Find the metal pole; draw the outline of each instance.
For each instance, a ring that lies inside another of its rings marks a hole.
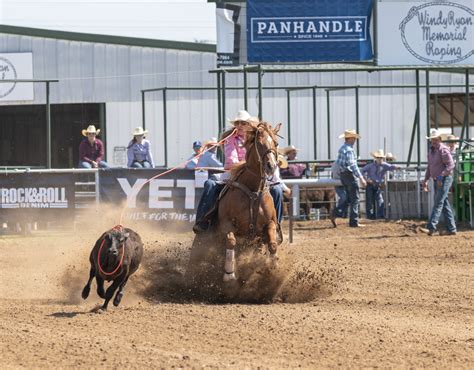
[[[226,74],[225,70],[222,74],[222,122],[221,131],[224,131],[225,127],[226,119]]]
[[[163,91],[163,115],[164,135],[164,166],[167,167],[168,165],[168,156],[167,149],[168,145],[167,140],[167,99],[166,88],[164,88]]]
[[[356,87],[355,90],[355,96],[356,102],[355,100],[356,106],[356,131],[359,135],[360,134],[360,130],[359,123],[360,125],[359,114],[359,87]],[[358,140],[356,141],[357,149],[357,155],[360,156],[360,140]]]
[[[288,141],[288,145],[291,145],[291,110],[290,95],[290,91],[288,88],[287,93],[287,127],[288,127],[287,131]]]
[[[142,126],[144,130],[146,126],[145,121],[146,120],[145,115],[145,91],[141,91],[141,95],[142,109]]]
[[[46,132],[47,139],[46,146],[46,164],[48,169],[52,168],[51,159],[51,117],[50,96],[50,82],[46,80],[46,125],[47,123]]]
[[[409,166],[411,162],[411,158],[414,144],[414,141],[417,124],[417,119],[418,113],[416,110],[415,114],[412,132],[411,134],[409,150],[407,160],[407,166]]]
[[[243,71],[244,89],[244,108],[247,112],[248,110],[248,76],[246,68],[246,66],[244,66]]]
[[[466,107],[466,112],[465,116],[466,116],[465,120],[466,132],[465,136],[466,140],[469,140],[470,136],[470,106],[469,85],[469,79],[470,81],[469,69],[467,68],[465,72],[466,77],[464,78],[466,79],[465,84],[466,93],[465,97],[466,101],[465,103]]]
[[[293,243],[293,229],[294,225],[293,218],[293,198],[294,197],[290,198],[288,205],[289,221],[289,242],[290,244]]]
[[[317,158],[317,114],[316,95],[316,87],[312,87],[313,107],[313,138],[314,156],[315,161]]]
[[[217,77],[217,95],[218,115],[218,127],[217,131],[218,133],[217,137],[221,136],[219,135],[222,125],[222,109],[221,104],[222,106],[221,97],[221,73],[219,70],[216,75]]]
[[[263,93],[262,84],[262,68],[260,64],[258,66],[258,92],[259,96],[258,101],[258,117],[261,121],[262,120],[263,114],[262,109],[262,91]]]
[[[327,158],[330,159],[331,159],[331,154],[330,135],[330,90],[326,90],[327,106],[327,143],[328,149],[327,154],[328,152]]]
[[[430,136],[431,121],[430,100],[430,78],[429,71],[425,69],[426,87],[426,113],[427,115],[426,120],[427,124],[426,131],[427,135],[425,136]]]
[[[438,101],[438,94],[434,94],[434,113],[435,119],[434,117],[435,123],[435,128],[438,129],[439,129],[439,118]]]
[[[454,116],[453,111],[454,113],[454,106],[453,97],[451,94],[450,98],[450,102],[451,122],[451,132],[454,133]]]
[[[417,163],[418,167],[420,166],[421,162],[421,143],[420,116],[420,93],[419,89],[420,81],[419,70],[416,70],[416,88],[417,110]]]

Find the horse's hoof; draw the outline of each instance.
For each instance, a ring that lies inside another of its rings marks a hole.
[[[84,300],[88,298],[90,291],[90,287],[86,286],[85,286],[82,292],[82,297]]]
[[[223,282],[228,282],[236,280],[236,277],[234,272],[230,273],[225,273],[223,277]]]

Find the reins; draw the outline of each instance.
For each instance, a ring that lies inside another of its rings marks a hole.
[[[101,265],[100,260],[101,252],[102,248],[105,243],[105,237],[104,237],[98,251],[98,259],[97,263],[99,268],[100,273],[106,276],[114,275],[120,268],[122,266],[125,252],[125,241],[121,244],[122,248],[122,255],[120,259],[119,263],[115,269],[111,272],[109,273],[104,271]],[[118,231],[122,233],[123,229],[122,225],[117,225],[111,230],[114,231]]]

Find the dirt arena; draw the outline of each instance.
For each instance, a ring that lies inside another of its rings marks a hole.
[[[251,297],[236,299],[231,303],[212,303],[208,300],[189,296],[184,287],[184,273],[193,236],[192,232],[171,234],[164,230],[138,230],[145,243],[145,256],[139,271],[130,280],[119,308],[111,305],[105,314],[91,312],[101,301],[96,295],[94,281],[89,299],[84,302],[79,296],[88,276],[88,255],[93,244],[106,226],[98,225],[96,229],[51,235],[39,232],[29,237],[6,236],[0,238],[0,364],[1,368],[116,367],[155,368],[164,367],[420,367],[443,367],[472,368],[474,363],[474,231],[462,230],[454,237],[443,236],[429,237],[418,232],[419,222],[368,222],[365,229],[349,229],[340,219],[341,227],[332,229],[327,221],[297,223],[294,245],[284,242],[279,251],[281,268],[275,278],[272,299],[250,304]]]

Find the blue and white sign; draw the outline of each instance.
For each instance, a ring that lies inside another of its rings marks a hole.
[[[357,0],[353,1],[343,0],[328,1],[302,0],[247,0],[247,31],[248,61],[252,63],[307,62],[325,62],[362,61],[372,59],[372,46],[369,32],[372,8],[372,0]]]
[[[378,65],[474,65],[474,0],[459,0],[457,1],[436,1],[382,2],[378,4],[378,46]]]

